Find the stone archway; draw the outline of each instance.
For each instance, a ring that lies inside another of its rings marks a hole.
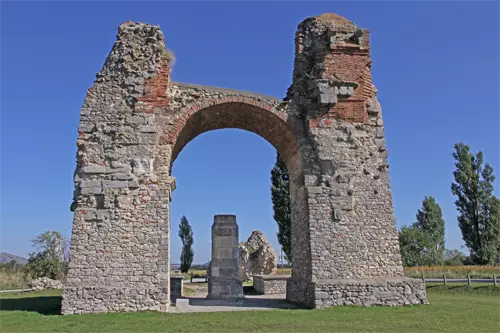
[[[290,175],[290,183],[292,222],[293,264],[295,268],[292,273],[294,280],[304,284],[311,279],[310,244],[307,197],[304,181],[304,165],[303,157],[307,155],[308,145],[303,142],[308,140],[300,121],[296,118],[286,113],[288,103],[272,97],[234,90],[172,82],[169,88],[171,93],[179,104],[178,109],[178,116],[169,121],[175,125],[167,128],[163,136],[171,150],[171,154],[166,154],[160,164],[170,167],[184,146],[197,136],[207,131],[225,128],[236,128],[252,132],[265,139],[276,148],[284,160]],[[297,301],[306,301],[299,298]]]
[[[310,307],[325,307],[342,304],[377,305],[421,304],[426,302],[425,288],[421,282],[404,277],[393,213],[382,117],[370,73],[369,32],[356,27],[353,23],[335,14],[326,14],[307,19],[298,26],[293,81],[284,100],[241,91],[170,82],[170,56],[165,50],[164,36],[158,26],[128,22],[120,25],[116,42],[93,86],[88,92],[80,117],[73,211],[74,215],[69,272],[63,298],[62,313],[75,313],[148,310],[167,311],[169,304],[170,225],[169,212],[171,194],[176,182],[170,175],[171,164],[185,144],[204,131],[229,127],[245,129],[260,135],[274,145],[284,158],[291,175],[293,275],[287,282],[287,299]]]

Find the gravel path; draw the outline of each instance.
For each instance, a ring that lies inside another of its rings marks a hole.
[[[295,309],[300,307],[287,301],[284,294],[282,295],[246,295],[244,299],[236,301],[218,300],[210,300],[203,297],[187,297],[182,299],[178,299],[176,305],[170,307],[170,312],[175,313],[209,312],[242,311],[280,309]]]
[[[238,311],[262,310],[279,309],[288,309],[299,308],[298,306],[286,300],[286,295],[282,294],[276,295],[262,295],[246,294],[245,298],[237,301],[221,300],[210,300],[206,298],[208,291],[208,285],[205,283],[185,283],[184,286],[186,297],[177,300],[175,306],[171,306],[169,312],[174,313],[203,312]]]

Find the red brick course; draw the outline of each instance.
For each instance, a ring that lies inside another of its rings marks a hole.
[[[372,94],[371,71],[371,61],[369,51],[369,34],[368,30],[364,30],[364,41],[362,46],[353,47],[357,45],[339,46],[333,49],[324,59],[324,67],[323,77],[330,79],[340,78],[344,81],[355,82],[359,85],[354,91],[354,95],[346,99],[340,99],[337,104],[330,108],[327,114],[323,115],[318,119],[333,118],[339,118],[343,120],[351,122],[364,123],[368,121],[367,104]],[[316,127],[321,123],[318,121],[309,124]]]
[[[161,60],[156,76],[146,81],[144,89],[144,95],[138,98],[137,97],[137,101],[142,103],[137,111],[143,113],[155,113],[157,108],[168,106],[168,102],[167,93],[169,81],[169,68],[167,60]]]

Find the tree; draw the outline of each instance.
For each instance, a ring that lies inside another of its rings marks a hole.
[[[65,256],[65,252],[68,246],[67,240],[57,231],[46,231],[31,240],[33,247],[37,248],[38,252],[32,253],[29,256],[28,262],[24,268],[25,274],[31,276],[31,278],[46,277],[53,279],[57,279],[62,277]]]
[[[399,238],[400,248],[403,264],[403,265],[408,267],[415,266],[419,266],[426,265],[425,258],[423,254],[426,247],[429,246],[428,239],[425,234],[422,230],[414,226],[403,226],[399,234]]]
[[[455,161],[454,181],[451,186],[451,191],[457,198],[455,204],[459,213],[458,218],[458,223],[465,245],[469,248],[471,259],[477,264],[481,265],[490,264],[494,264],[498,257],[497,254],[500,249],[500,200],[493,195],[493,183],[495,179],[493,172],[493,168],[487,162],[483,167],[483,155],[480,150],[475,156],[466,144],[460,142],[454,145],[455,150],[452,155]]]
[[[68,246],[68,242],[59,232],[55,231],[47,231],[42,233],[33,239],[32,240],[32,245],[45,255],[48,259],[64,261],[65,253]]]
[[[431,264],[443,264],[444,260],[445,240],[445,222],[442,216],[442,211],[439,205],[432,196],[426,196],[422,203],[422,208],[417,211],[415,226],[421,229],[426,235],[428,242],[428,248],[425,249],[425,253],[427,254],[428,260]]]
[[[29,256],[28,262],[24,268],[25,275],[29,276],[34,279],[41,277],[47,277],[51,279],[57,279],[61,278],[61,274],[62,262],[58,259],[52,259],[47,256],[45,252],[39,252],[37,253],[31,253]]]
[[[280,155],[277,153],[275,165],[271,171],[271,183],[272,181],[271,191],[274,214],[274,218],[278,225],[278,231],[277,235],[278,241],[282,247],[288,262],[291,262],[292,256],[291,231],[291,208],[290,201],[289,178],[288,171],[284,162]]]
[[[445,243],[444,234],[445,229],[444,225],[444,221],[442,217],[442,210],[433,197],[427,195],[422,202],[422,208],[417,211],[416,220],[411,226],[404,226],[399,233],[399,239],[403,263],[406,266],[431,265],[441,265],[444,261],[444,247]]]
[[[16,270],[17,262],[16,260],[12,259],[8,262],[10,263],[8,264],[10,269],[15,271]]]
[[[445,252],[444,261],[445,265],[450,266],[458,266],[462,265],[466,262],[467,258],[463,253],[458,250],[455,249],[451,250],[446,249]]]
[[[194,256],[194,252],[192,248],[193,242],[194,242],[192,229],[186,217],[182,215],[181,221],[179,226],[179,230],[178,234],[181,239],[182,245],[183,243],[181,254],[181,264],[180,269],[182,273],[187,273],[193,261]]]

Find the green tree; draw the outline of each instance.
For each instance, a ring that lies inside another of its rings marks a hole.
[[[15,271],[16,270],[17,262],[15,259],[11,259],[9,262],[9,267],[10,269]]]
[[[180,269],[182,273],[187,273],[190,268],[194,258],[194,252],[192,248],[193,242],[194,242],[192,229],[186,217],[182,215],[181,221],[179,226],[179,230],[178,234],[181,239],[182,244],[181,259],[180,257],[181,263]]]
[[[467,257],[463,253],[458,250],[454,249],[452,250],[446,249],[445,251],[444,264],[448,266],[459,266],[464,265],[465,261],[466,263]]]
[[[32,246],[38,249],[38,251],[43,253],[49,259],[55,260],[64,261],[65,252],[68,246],[68,242],[59,232],[55,231],[46,231],[31,240]]]
[[[422,203],[422,208],[417,211],[415,226],[421,229],[426,235],[428,242],[428,248],[425,249],[425,253],[428,258],[428,261],[432,264],[443,264],[444,260],[445,242],[445,222],[442,216],[442,211],[440,206],[432,196],[426,196]]]
[[[493,168],[487,162],[483,167],[483,155],[481,151],[476,154],[471,153],[468,145],[460,142],[454,145],[455,150],[452,155],[455,161],[454,181],[451,186],[451,191],[457,198],[455,204],[459,213],[458,218],[458,223],[465,245],[469,248],[471,259],[477,264],[481,265],[490,264],[494,264],[498,257],[497,253],[500,249],[500,202],[498,198],[493,195],[493,183],[495,179],[493,172]]]
[[[423,256],[424,250],[428,245],[429,247],[428,239],[425,234],[422,230],[414,226],[403,226],[399,234],[399,238],[400,248],[403,264],[403,265],[408,267],[415,266],[420,266],[425,265],[425,257]]]
[[[288,261],[291,262],[292,256],[291,231],[291,209],[290,200],[289,177],[288,171],[284,162],[280,155],[277,153],[275,165],[271,171],[271,183],[272,181],[271,191],[274,214],[274,218],[278,225],[278,230],[277,237],[279,242]]]
[[[32,253],[29,255],[28,262],[24,268],[25,275],[30,277],[34,279],[41,277],[47,277],[53,279],[58,279],[62,277],[61,275],[62,271],[61,270],[62,264],[60,260],[56,259],[52,259],[48,256],[46,252],[40,252],[36,253]]]
[[[444,235],[445,230],[444,223],[442,216],[442,210],[433,197],[427,195],[423,200],[421,209],[417,210],[416,221],[410,226],[404,226],[399,233],[399,240],[403,263],[406,266],[431,265],[439,265],[444,263],[445,240]]]
[[[68,242],[58,231],[46,231],[31,240],[32,246],[38,250],[38,251],[29,255],[28,262],[24,268],[24,273],[32,278],[44,277],[48,277],[52,279],[58,279],[62,277],[63,273],[63,267],[65,264],[65,251],[68,247]]]

